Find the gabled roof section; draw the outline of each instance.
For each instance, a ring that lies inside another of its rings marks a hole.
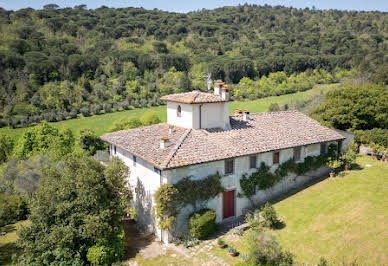
[[[297,111],[289,111],[285,112],[277,112],[250,114],[248,121],[243,121],[242,116],[238,115],[231,117],[231,130],[211,129],[188,129],[172,126],[165,123],[106,134],[101,137],[104,141],[111,143],[145,160],[160,169],[171,169],[196,164],[255,154],[324,142],[335,141],[345,139],[342,135],[333,130],[321,125],[316,121]],[[168,136],[170,144],[167,148],[160,148],[160,138]]]
[[[160,98],[161,100],[177,102],[191,104],[210,103],[223,102],[227,102],[227,100],[223,99],[220,95],[216,95],[212,93],[208,93],[199,91],[198,90],[194,90],[194,91],[183,93],[174,94],[166,95]]]

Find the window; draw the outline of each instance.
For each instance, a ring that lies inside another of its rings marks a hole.
[[[181,107],[179,104],[177,107],[177,117],[181,117]]]
[[[250,166],[251,170],[253,168],[257,168],[257,156],[255,155],[251,156],[250,157]]]
[[[326,153],[326,143],[321,143],[320,148],[320,153],[321,155],[325,155]]]
[[[228,159],[230,160],[225,160],[225,174],[233,174],[234,172],[234,160],[232,159]]]
[[[293,156],[295,162],[296,160],[296,162],[301,160],[301,147],[295,147],[294,150],[294,154]]]
[[[136,166],[137,158],[137,157],[133,155],[133,165]]]
[[[116,146],[112,146],[114,147],[114,154],[116,154]]]
[[[279,157],[280,153],[279,155],[280,152],[274,152],[273,155],[273,164],[278,164],[279,163],[279,159],[280,155]]]

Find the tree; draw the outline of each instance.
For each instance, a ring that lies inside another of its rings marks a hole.
[[[59,8],[60,7],[56,4],[47,4],[43,6],[44,9],[49,10],[54,10]]]
[[[143,126],[147,126],[150,125],[160,123],[160,119],[156,113],[152,111],[147,111],[144,115],[140,117],[140,120]]]
[[[79,141],[81,146],[84,150],[88,151],[90,155],[94,155],[95,154],[97,150],[102,150],[106,148],[106,146],[104,142],[97,136],[93,130],[89,129],[84,129],[80,131],[80,136]]]
[[[9,136],[5,134],[1,133],[0,134],[0,164],[8,161],[9,158],[12,153],[14,145],[14,140]]]
[[[81,265],[87,263],[86,256],[88,249],[101,241],[113,239],[122,231],[121,221],[130,200],[130,193],[126,181],[128,174],[128,168],[118,160],[111,161],[106,168],[92,158],[81,158],[77,159],[67,159],[61,166],[55,165],[44,170],[41,180],[41,185],[31,203],[31,214],[29,218],[31,222],[31,226],[22,229],[20,236],[20,244],[24,251],[24,263],[36,265],[59,265]]]
[[[318,107],[312,110],[311,116],[324,124],[342,130],[353,130],[360,129],[364,130],[376,128],[388,129],[388,92],[385,86],[370,83],[355,87],[349,85],[341,89],[328,92],[325,101]]]
[[[71,153],[74,143],[74,138],[72,133],[69,129],[60,131],[57,128],[53,127],[46,122],[42,122],[42,123],[35,127],[26,130],[20,138],[17,145],[16,144],[14,155],[19,159],[25,159],[39,153],[51,153],[60,159],[63,156]]]

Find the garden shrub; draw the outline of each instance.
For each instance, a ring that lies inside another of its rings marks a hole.
[[[283,250],[277,241],[274,235],[267,232],[252,231],[248,236],[247,242],[249,249],[247,256],[248,258],[248,265],[293,265],[293,255],[289,252]]]
[[[89,248],[86,256],[88,261],[93,265],[110,265],[115,262],[121,260],[124,254],[124,231],[123,231],[113,239],[109,241],[103,240],[93,246]]]
[[[264,219],[265,219],[264,224],[265,226],[270,227],[274,227],[278,221],[277,213],[276,212],[274,208],[271,204],[267,202],[263,208],[261,214]]]
[[[215,222],[216,218],[216,214],[214,210],[204,209],[203,209],[198,212],[194,213],[190,216],[189,222],[189,226],[190,232],[191,237],[199,239],[204,239],[215,231],[216,224]]]

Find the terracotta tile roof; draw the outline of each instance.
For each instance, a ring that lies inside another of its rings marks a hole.
[[[278,112],[251,114],[248,121],[243,121],[241,115],[231,117],[231,130],[211,129],[185,129],[180,127],[170,126],[166,123],[159,124],[135,129],[120,131],[103,135],[101,138],[105,141],[118,146],[133,154],[142,158],[160,169],[169,169],[207,162],[271,151],[318,143],[345,139],[342,135],[335,131],[321,125],[316,121],[299,112],[293,111]],[[171,145],[164,149],[160,149],[160,138],[168,135]],[[168,127],[173,127],[170,135]]]
[[[160,98],[161,100],[177,102],[193,104],[202,103],[227,102],[220,95],[216,95],[212,93],[208,93],[195,90],[194,91],[183,93],[174,94],[166,95]]]

